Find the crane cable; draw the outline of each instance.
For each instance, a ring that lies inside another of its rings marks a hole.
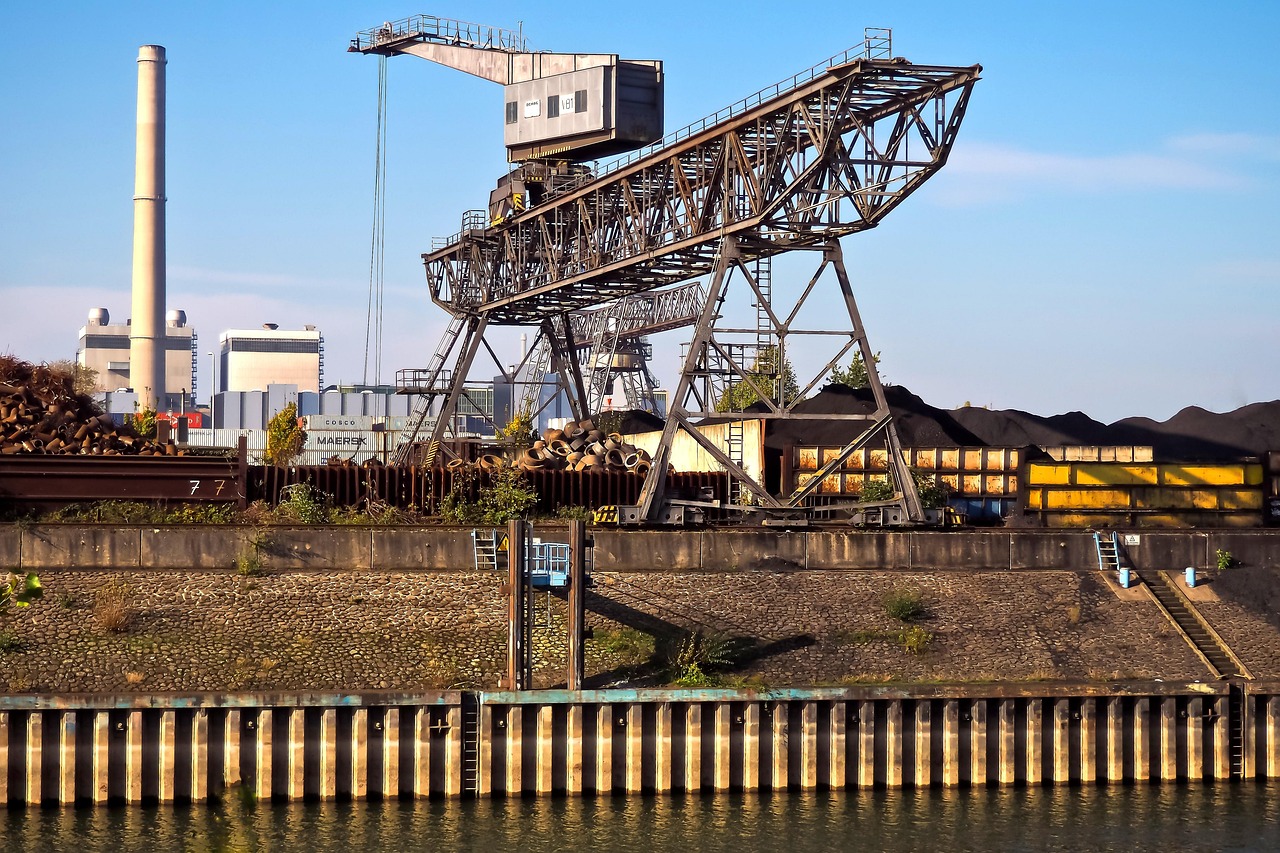
[[[386,129],[387,56],[378,56],[378,94],[372,229],[364,359],[363,383],[370,385],[370,361],[371,349],[373,356],[373,384],[379,384],[381,372],[385,241]]]

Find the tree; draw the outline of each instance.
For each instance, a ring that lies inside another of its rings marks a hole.
[[[139,435],[144,438],[153,439],[156,437],[157,429],[157,413],[154,409],[147,407],[143,407],[133,414],[133,424]]]
[[[286,467],[301,455],[306,439],[306,434],[299,422],[296,403],[290,403],[282,409],[270,420],[267,430],[267,443],[265,458],[268,464]]]
[[[780,348],[771,345],[761,349],[748,373],[754,383],[762,389],[771,391],[769,399],[779,405],[794,401],[799,395],[799,388],[790,361],[782,357],[779,370]],[[760,394],[744,379],[740,379],[731,385],[716,403],[715,408],[716,412],[732,412],[741,411],[761,400]]]
[[[831,372],[831,381],[854,389],[870,387],[869,378],[867,367],[860,351],[855,351],[854,357],[847,368],[833,368]],[[879,351],[873,355],[873,363],[878,365],[881,359]]]

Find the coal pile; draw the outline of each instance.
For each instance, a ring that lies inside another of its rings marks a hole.
[[[902,386],[885,386],[885,394],[901,444],[911,447],[946,447],[979,446],[987,444],[953,417],[951,413],[931,406]],[[853,440],[865,427],[867,423],[855,421],[791,420],[772,421],[765,442],[767,447],[779,449],[789,444],[800,446],[842,446]],[[876,408],[871,389],[852,389],[842,385],[834,384],[795,406],[795,412],[806,414],[872,414]]]
[[[70,374],[42,365],[34,365],[7,355],[0,355],[0,455],[93,455],[97,456],[142,455],[178,455],[174,445],[160,445],[144,438],[131,426],[118,426],[86,396],[75,391],[73,378]]]
[[[1067,445],[1112,445],[1131,442],[1117,442],[1110,427],[1079,412],[1075,412],[1045,417],[1018,410],[990,410],[978,407],[962,407],[951,412],[954,419],[972,432],[982,444],[990,446],[1036,446],[1043,447]]]
[[[1251,404],[1227,413],[1215,413],[1190,406],[1163,423],[1146,418],[1127,418],[1108,425],[1078,411],[1046,417],[1018,410],[991,410],[974,406],[945,410],[931,406],[902,386],[885,386],[885,392],[902,445],[909,447],[1048,447],[1068,445],[1105,446],[1151,446],[1157,462],[1230,461],[1280,450],[1280,400]],[[765,445],[776,450],[791,444],[802,446],[841,446],[852,440],[863,428],[859,422],[831,420],[770,420]],[[797,412],[808,414],[869,414],[876,409],[871,391],[833,384],[794,407]],[[748,409],[744,416],[766,409],[759,404]]]

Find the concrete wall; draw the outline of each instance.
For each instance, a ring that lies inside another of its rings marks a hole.
[[[473,566],[470,530],[435,528],[177,526],[173,527],[128,527],[85,525],[0,526],[0,560],[12,567],[30,570],[71,567],[117,569],[232,568],[243,556],[255,553],[267,568],[310,569],[459,570]],[[838,532],[823,531],[785,532],[763,530],[629,531],[595,529],[596,567],[613,571],[845,569],[1090,569],[1098,565],[1092,533],[1072,531]],[[1240,566],[1280,568],[1280,531],[1135,532],[1137,543],[1124,545],[1126,563],[1138,569],[1213,568],[1218,550],[1228,551]],[[559,527],[538,526],[539,535],[554,541]]]
[[[634,690],[348,695],[341,694],[99,697],[0,696],[0,804],[203,802],[238,792],[263,800],[490,797],[495,795],[958,787],[1280,778],[1280,685],[1253,685],[1244,702],[1243,767],[1231,772],[1230,707],[1226,685],[1120,684],[1047,688],[1032,694],[991,687],[900,689],[877,687],[802,691]]]

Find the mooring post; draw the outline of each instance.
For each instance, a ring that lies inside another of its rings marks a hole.
[[[525,562],[526,554],[525,543],[526,535],[524,520],[514,519],[508,522],[507,544],[508,548],[508,644],[506,689],[523,690],[529,687],[525,677],[526,670],[525,627]]]
[[[570,557],[568,595],[568,631],[567,686],[570,691],[582,690],[585,671],[585,616],[587,535],[585,520],[576,519],[569,521]]]

